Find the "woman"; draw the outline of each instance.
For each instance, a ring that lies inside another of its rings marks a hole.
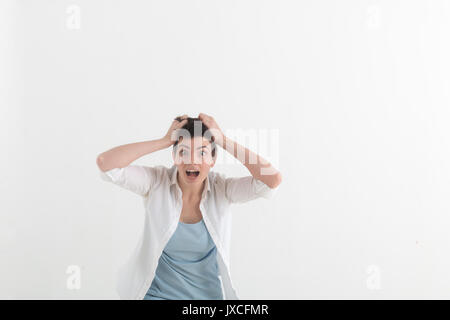
[[[229,252],[231,229],[231,215],[228,208],[234,203],[241,203],[261,197],[270,198],[281,182],[281,174],[264,159],[246,148],[225,136],[213,117],[200,113],[198,118],[191,118],[186,115],[176,118],[163,138],[119,146],[102,153],[96,158],[102,179],[113,183],[142,196],[145,208],[145,217],[144,228],[138,244],[126,264],[120,268],[117,290],[121,299],[167,299],[171,300],[194,299],[238,299],[229,273]],[[217,145],[226,150],[246,166],[251,175],[242,177],[227,177],[223,174],[211,171],[217,157]],[[174,162],[173,167],[129,165],[134,161],[143,156],[173,145],[172,155]]]

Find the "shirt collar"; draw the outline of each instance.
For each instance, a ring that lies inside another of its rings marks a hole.
[[[179,185],[177,181],[177,175],[178,169],[176,165],[173,165],[172,168],[171,185],[177,184],[179,188]],[[210,188],[209,173],[206,178],[204,190],[203,189],[202,196],[204,193],[206,188],[207,193],[208,192],[210,192]]]

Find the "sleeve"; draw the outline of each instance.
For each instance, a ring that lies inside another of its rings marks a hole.
[[[271,188],[261,181],[257,179],[250,175],[251,176],[237,177],[233,177],[225,178],[225,194],[227,199],[232,203],[242,203],[259,198],[264,198],[268,199],[272,198],[278,189],[279,188]]]
[[[130,165],[123,168],[114,168],[108,171],[100,171],[100,177],[105,181],[113,183],[123,188],[133,192],[142,196],[146,196],[154,187],[160,178],[160,173],[158,167],[153,167],[137,165]]]

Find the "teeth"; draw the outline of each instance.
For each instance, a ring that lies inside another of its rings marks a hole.
[[[197,170],[186,170],[186,174],[189,176],[197,176],[199,175],[199,171]]]

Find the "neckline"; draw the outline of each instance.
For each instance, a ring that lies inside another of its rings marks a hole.
[[[195,225],[200,224],[203,220],[203,218],[197,222],[193,223],[186,223],[179,221],[179,224],[188,225]]]

